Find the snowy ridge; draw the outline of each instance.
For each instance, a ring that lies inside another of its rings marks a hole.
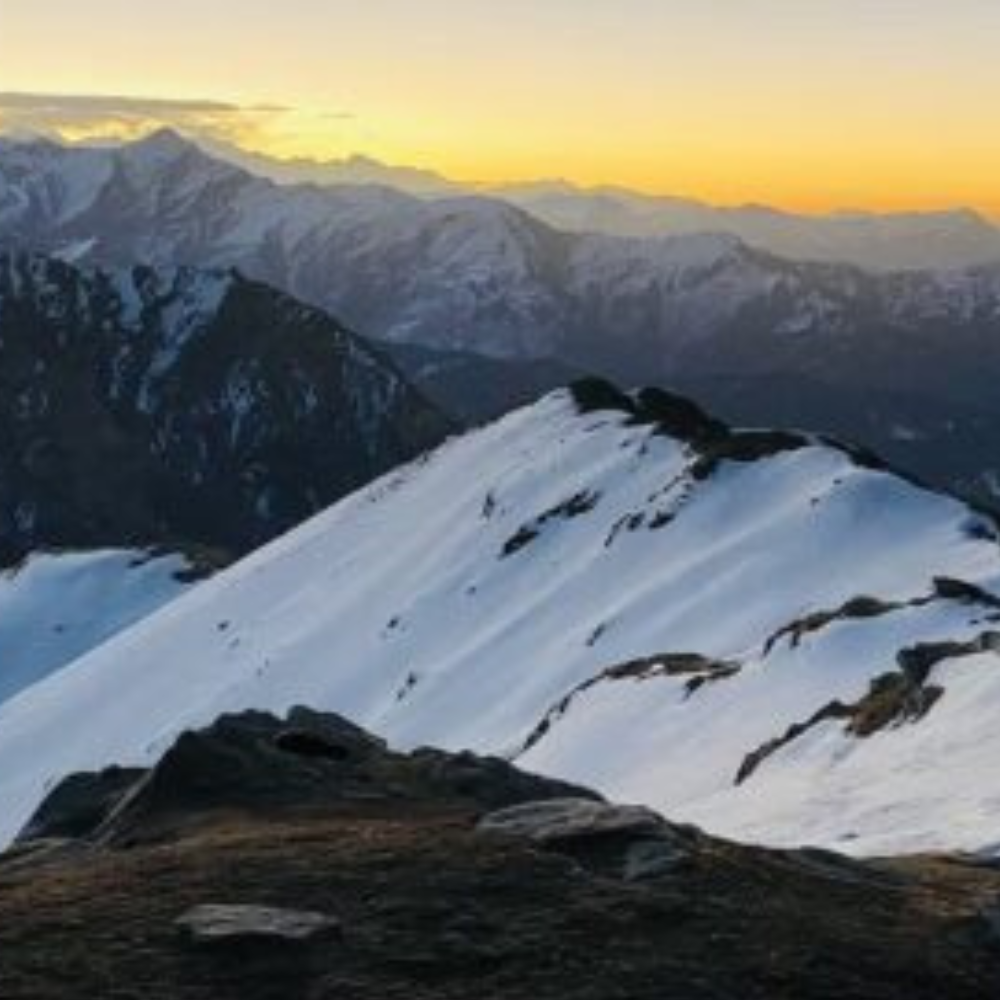
[[[1000,804],[992,794],[989,763],[1000,758],[1000,660],[992,650],[1000,599],[1000,552],[994,523],[958,502],[914,487],[860,455],[799,434],[732,433],[680,399],[647,393],[634,402],[597,383],[560,393],[447,445],[347,499],[0,708],[0,796],[3,838],[12,836],[51,782],[72,770],[154,760],[181,730],[244,706],[283,710],[300,702],[345,713],[404,745],[431,743],[508,754],[527,767],[593,783],[616,798],[639,800],[717,832],[774,843],[810,842],[861,853],[946,847],[978,849],[995,843]]]

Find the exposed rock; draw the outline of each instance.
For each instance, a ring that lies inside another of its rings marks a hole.
[[[295,997],[365,1000],[612,1000],[717,1000],[734,997],[818,1000],[976,1000],[1000,994],[996,902],[1000,897],[1000,868],[962,858],[861,862],[818,851],[772,851],[730,844],[667,822],[647,810],[613,806],[564,790],[555,803],[532,801],[485,817],[479,802],[546,788],[545,779],[520,774],[505,763],[429,750],[403,756],[337,717],[297,711],[285,722],[257,713],[231,717],[184,742],[183,768],[175,767],[158,792],[171,791],[174,825],[167,831],[161,814],[148,812],[131,841],[33,842],[0,857],[0,988],[4,1000],[77,1000],[81,997],[142,997],[146,1000],[278,1000]],[[141,785],[117,808],[118,819],[136,822],[149,789]],[[366,782],[378,800],[356,797]],[[148,844],[150,831],[169,838]]]
[[[848,732],[862,738],[871,736],[891,725],[918,721],[926,715],[944,694],[944,689],[938,686],[927,685],[906,672],[881,675],[872,681],[867,695],[853,706],[847,728]]]
[[[1000,598],[984,589],[966,581],[945,577],[936,577],[933,582],[936,595],[944,599],[953,600],[965,603],[984,606],[995,609],[1000,609]]]
[[[599,494],[588,491],[582,491],[549,509],[529,523],[522,526],[504,545],[501,556],[507,557],[516,553],[536,539],[541,533],[546,524],[558,519],[571,519],[582,515],[592,510],[600,500]]]
[[[687,677],[686,688],[689,695],[694,693],[705,684],[730,678],[739,673],[742,668],[740,664],[734,661],[712,659],[699,654],[685,653],[675,653],[642,658],[609,668],[602,674],[602,679],[617,681],[629,679],[644,681],[660,676],[673,677]]]
[[[819,710],[805,722],[795,724],[788,728],[784,734],[766,742],[745,757],[735,777],[735,784],[740,785],[750,778],[767,759],[818,725],[831,720],[847,719],[851,717],[851,707],[835,700]]]
[[[113,767],[97,773],[80,773],[70,776],[59,784],[47,797],[28,824],[19,834],[18,841],[23,842],[47,839],[72,838],[83,837],[100,825],[145,772],[141,769]]]
[[[430,748],[418,748],[410,758],[440,794],[466,798],[485,808],[498,809],[513,803],[571,796],[576,798],[600,801],[600,796],[590,790],[568,783],[526,772],[497,757],[482,757],[468,752],[448,753]]]
[[[633,399],[608,380],[594,377],[575,380],[569,388],[578,411],[583,414],[613,410],[635,415],[636,405]]]
[[[480,832],[526,838],[541,844],[554,844],[577,840],[614,836],[621,837],[640,837],[654,835],[664,830],[665,822],[659,815],[644,807],[612,805],[587,799],[574,798],[525,803],[489,814],[481,819],[477,828]]]
[[[300,943],[335,936],[340,932],[340,922],[334,917],[314,912],[245,905],[203,904],[189,910],[177,919],[177,924],[194,943],[205,945],[244,943],[264,944],[278,942]]]
[[[523,754],[546,736],[553,724],[567,712],[577,697],[604,682],[618,682],[632,680],[642,682],[659,677],[686,678],[685,689],[689,697],[706,684],[731,678],[739,673],[742,668],[736,661],[717,660],[694,653],[665,653],[641,658],[612,666],[576,686],[549,709],[528,736],[521,750]],[[595,642],[599,635],[594,635]]]
[[[765,656],[783,639],[787,637],[793,648],[797,648],[807,635],[820,631],[837,622],[875,618],[916,604],[927,603],[928,599],[921,599],[915,602],[887,602],[879,599],[863,595],[848,600],[841,607],[831,610],[820,610],[804,616],[784,626],[769,637],[765,644]]]
[[[585,798],[594,794],[575,785],[522,772],[503,760],[423,749],[408,755],[394,752],[382,741],[339,716],[295,708],[284,722],[262,711],[223,716],[205,731],[184,733],[152,770],[114,769],[107,772],[72,776],[56,787],[21,833],[21,840],[57,837],[84,838],[114,846],[174,837],[207,816],[250,812],[275,816],[302,809],[331,812],[432,799],[456,810],[495,809],[521,802],[568,796]]]
[[[1000,632],[988,631],[967,642],[945,642],[920,644],[897,652],[898,671],[884,674],[873,679],[865,696],[849,706],[837,700],[821,708],[805,722],[793,725],[782,735],[766,742],[745,757],[736,775],[735,782],[738,786],[751,777],[764,761],[820,724],[833,720],[846,721],[846,732],[860,738],[867,738],[893,725],[917,722],[926,716],[944,695],[943,687],[927,683],[934,667],[945,660],[991,652],[1000,653]],[[794,637],[796,628],[810,628],[800,623],[790,632]]]
[[[799,450],[808,446],[812,443],[806,435],[780,431],[736,431],[722,438],[713,438],[698,447],[698,458],[690,470],[693,478],[700,481],[709,478],[723,461],[746,463],[785,452]]]
[[[636,841],[628,846],[625,853],[623,872],[624,880],[630,882],[644,881],[672,874],[690,858],[690,852],[681,848],[677,841],[660,837],[656,839],[645,839]]]
[[[721,441],[729,436],[730,430],[724,423],[708,415],[695,403],[683,397],[658,388],[644,388],[638,392],[635,399],[637,421],[656,424],[657,432],[693,444],[705,444],[712,441]]]

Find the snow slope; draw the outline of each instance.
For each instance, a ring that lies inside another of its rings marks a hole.
[[[55,671],[179,596],[191,584],[190,564],[181,554],[156,554],[135,550],[106,550],[100,551],[35,553],[18,565],[0,573],[0,704],[19,691]]]
[[[993,522],[956,501],[916,488],[858,454],[798,435],[732,434],[674,397],[644,395],[639,405],[592,384],[586,391],[563,392],[457,440],[352,496],[0,708],[0,837],[10,838],[54,780],[75,769],[154,760],[183,728],[208,722],[221,711],[254,706],[278,711],[300,702],[345,713],[406,746],[427,742],[517,756],[524,766],[594,783],[611,796],[644,802],[720,833],[774,843],[807,841],[862,853],[937,847],[981,848],[996,840],[1000,807],[991,778],[1000,757],[1000,660],[990,651],[1000,589],[1000,550]],[[766,754],[739,785],[749,757],[826,708],[828,716]],[[943,640],[961,644],[942,651],[920,645]]]

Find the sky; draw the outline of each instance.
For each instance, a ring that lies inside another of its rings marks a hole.
[[[720,203],[765,203],[801,210],[938,208],[964,204],[1000,216],[1000,0],[363,0],[0,0],[0,124],[12,129],[54,129],[69,137],[142,131],[154,124],[172,123],[277,155],[337,158],[354,153],[435,169],[459,180],[490,182],[562,177],[584,184],[615,183],[655,193],[686,195]]]

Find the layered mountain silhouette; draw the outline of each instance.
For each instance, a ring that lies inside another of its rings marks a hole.
[[[173,133],[160,133],[131,145],[98,150],[6,141],[0,144],[0,244],[30,248],[84,263],[231,268],[328,310],[362,334],[387,343],[523,363],[524,388],[508,395],[518,403],[537,381],[539,363],[601,373],[635,385],[655,380],[701,394],[739,423],[793,424],[855,438],[934,483],[994,502],[998,493],[996,381],[1000,366],[1000,268],[986,263],[962,270],[872,273],[848,264],[795,262],[752,247],[731,235],[694,234],[662,238],[624,237],[554,228],[505,200],[481,196],[419,198],[379,185],[280,185],[215,158]],[[488,391],[456,393],[449,384],[427,382],[442,404],[467,413],[469,399],[488,398]],[[495,414],[492,401],[472,417]]]

